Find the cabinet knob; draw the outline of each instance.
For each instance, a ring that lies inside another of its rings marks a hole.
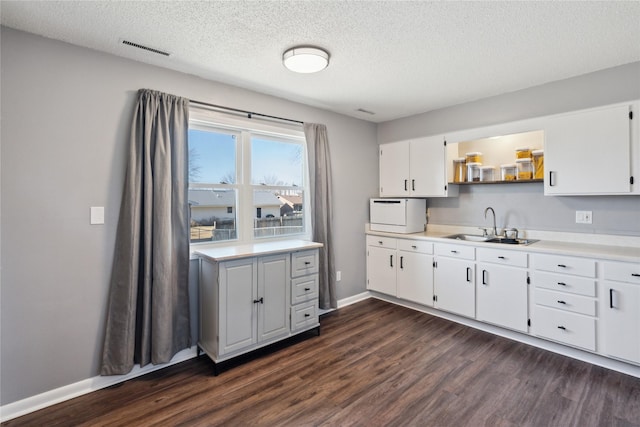
[[[262,296],[261,298],[257,300],[253,300],[254,305],[255,304],[260,303],[260,304],[264,304],[264,299]]]

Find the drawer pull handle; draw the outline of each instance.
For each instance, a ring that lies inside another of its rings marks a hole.
[[[417,246],[415,245],[410,246],[414,249],[417,249]]]
[[[563,264],[558,264],[557,266],[561,268],[567,268],[567,266]]]
[[[566,283],[562,282],[557,282],[558,285],[563,286],[567,286]]]
[[[459,252],[456,250],[452,250],[449,252],[456,254]]]
[[[506,258],[503,256],[498,256],[498,260],[499,259],[505,260]]]
[[[567,303],[565,301],[559,300],[558,299],[557,303],[560,304],[566,305]]]
[[[305,313],[304,316],[305,317],[309,317],[312,316],[308,313]]]
[[[305,261],[304,263],[305,265],[309,265],[312,263],[309,261]]]
[[[471,277],[471,268],[469,267],[467,267],[467,282],[471,282],[472,278]]]
[[[303,289],[306,291],[310,291],[312,289],[307,287]]]
[[[557,326],[558,329],[565,330],[566,332],[566,327],[562,326]]]
[[[636,277],[640,277],[640,274],[636,273],[632,273],[631,276]]]
[[[610,303],[610,307],[611,309],[615,308],[613,302],[613,294],[614,290],[610,288],[609,291]]]
[[[253,300],[254,305],[255,304],[260,303],[260,304],[264,304],[264,299],[262,296],[261,298],[257,300]]]
[[[383,243],[383,241],[378,241],[378,242],[381,246]]]

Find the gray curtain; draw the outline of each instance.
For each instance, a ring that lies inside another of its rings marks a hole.
[[[189,100],[154,91],[143,89],[138,92],[138,100],[132,123],[128,162],[116,238],[101,370],[102,375],[127,374],[136,362],[140,365],[166,363],[179,351],[191,346],[188,286],[189,252],[189,233],[187,196],[188,180],[188,153],[187,140],[188,132]]]
[[[311,195],[310,195],[312,218],[313,240],[324,244],[320,251],[319,292],[319,305],[321,309],[337,308],[336,284],[335,279],[335,262],[333,240],[332,185],[332,178],[330,162],[329,146],[326,126],[321,124],[305,123],[304,129],[309,158],[310,186]]]

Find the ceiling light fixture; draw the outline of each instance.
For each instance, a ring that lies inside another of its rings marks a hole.
[[[312,73],[320,71],[326,68],[329,63],[329,53],[321,48],[306,46],[299,46],[286,50],[283,55],[283,63],[286,68],[292,71],[300,73]]]

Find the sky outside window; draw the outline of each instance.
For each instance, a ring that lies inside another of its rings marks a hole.
[[[263,184],[270,185],[303,186],[303,161],[302,156],[303,152],[301,144],[283,142],[254,137],[251,141],[252,161],[251,170],[252,184],[257,185]]]
[[[204,183],[235,183],[236,171],[236,135],[193,129],[189,129],[189,178],[190,182]]]

